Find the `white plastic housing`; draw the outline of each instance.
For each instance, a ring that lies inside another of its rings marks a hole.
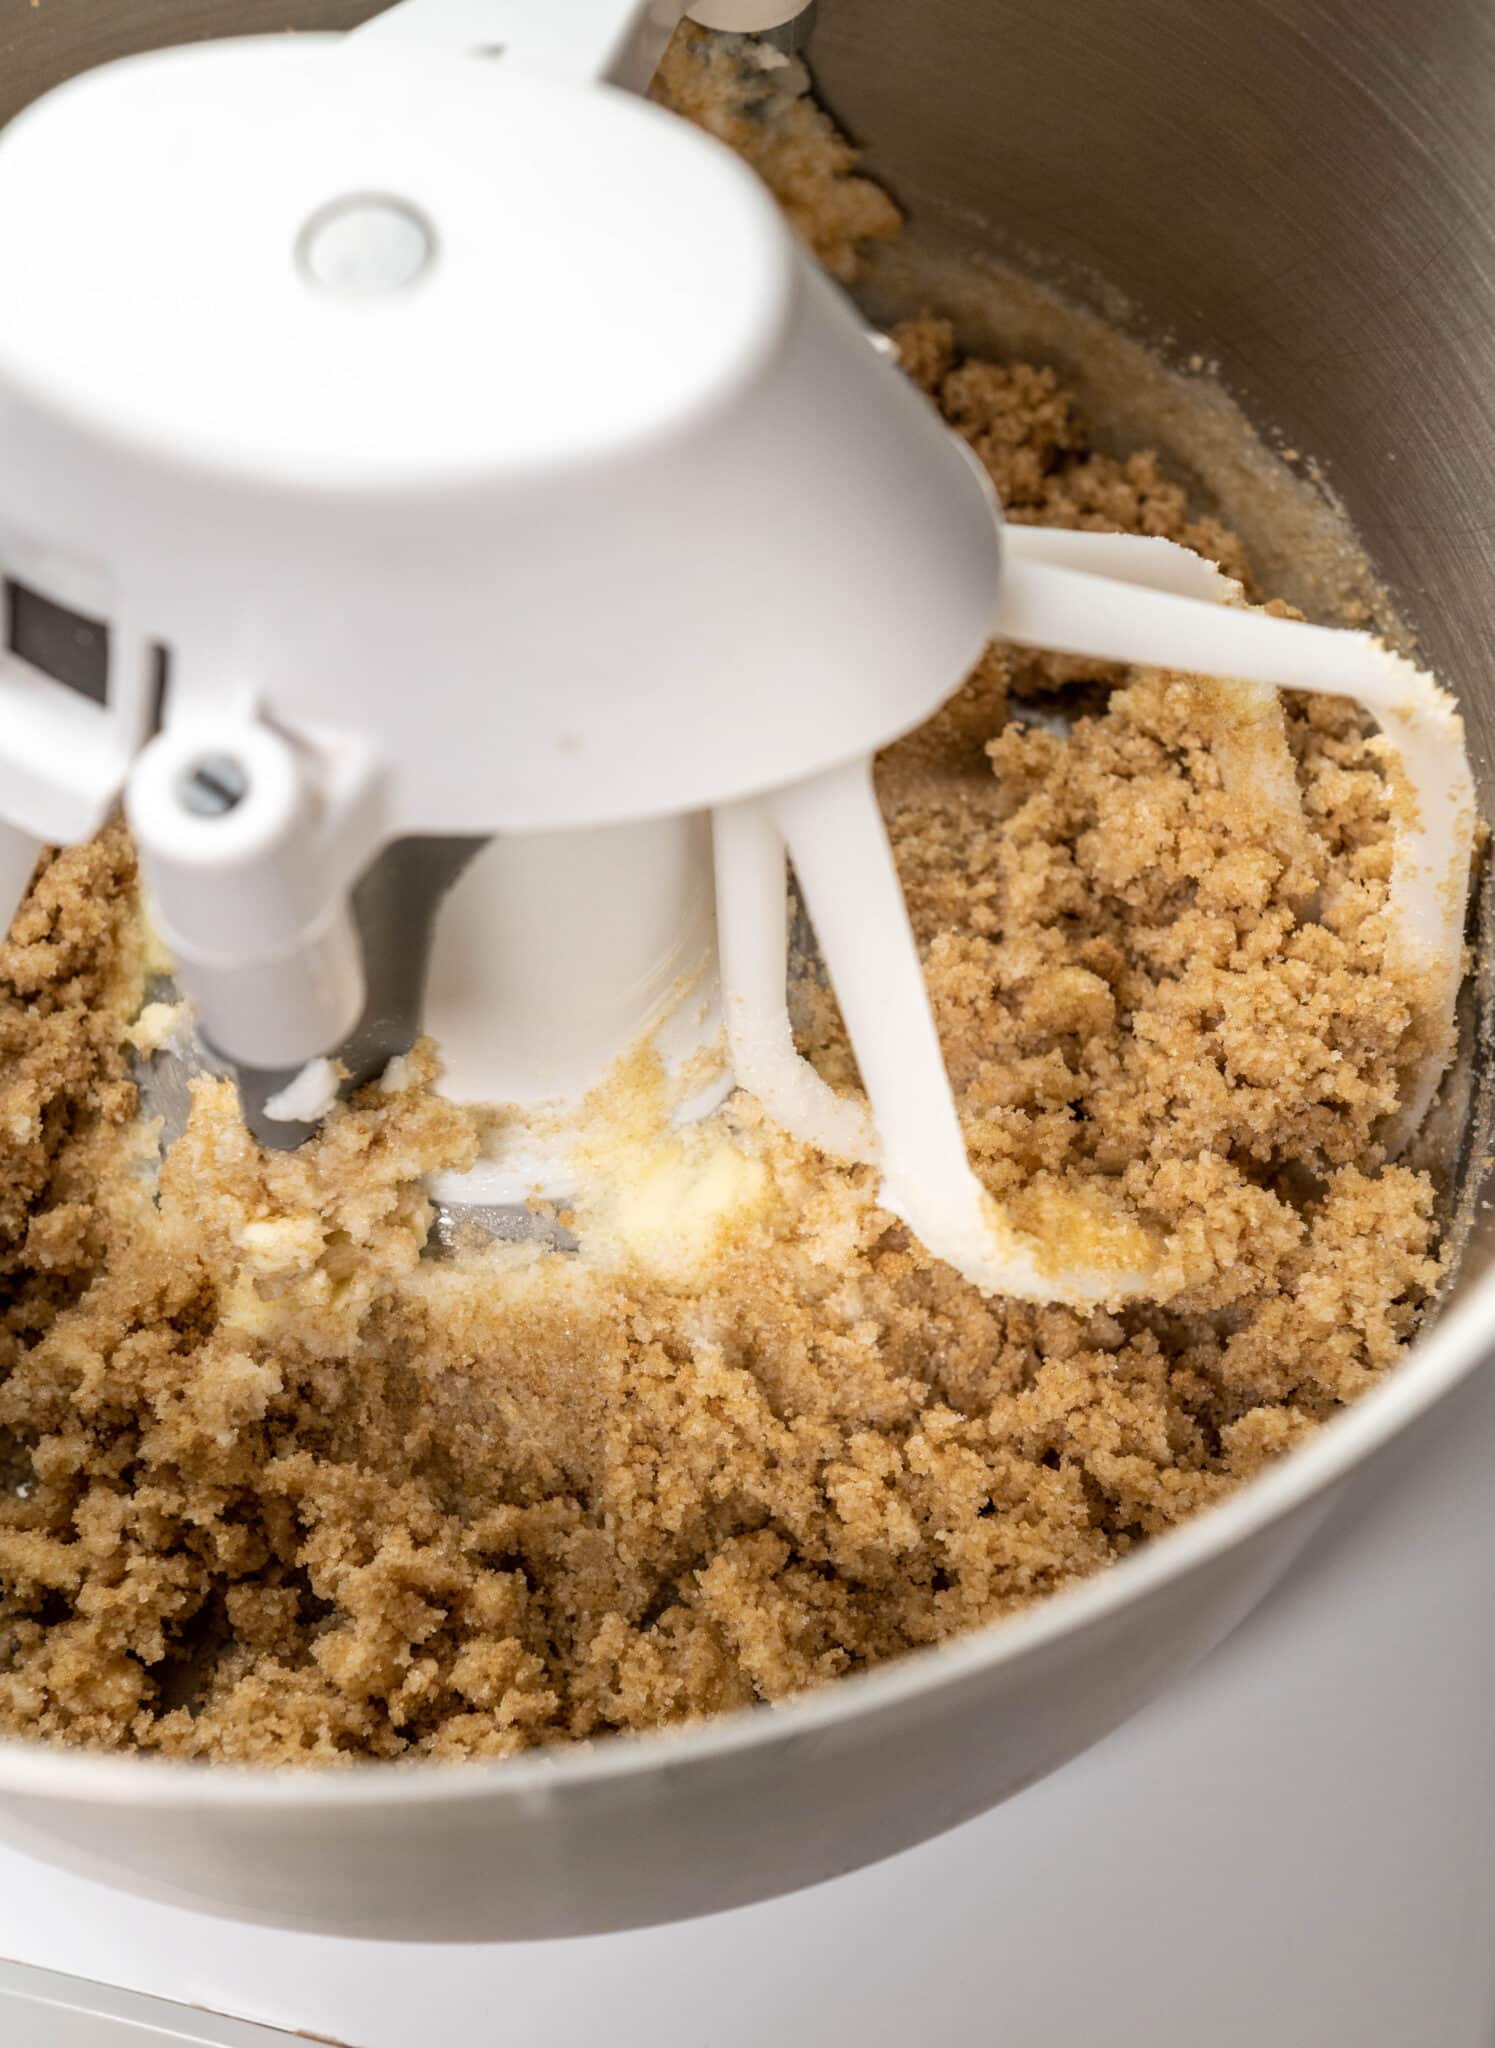
[[[810,0],[698,0],[689,9],[689,18],[702,27],[751,34],[763,33],[796,19],[805,12]]]
[[[644,91],[671,36],[687,11],[683,0],[525,0],[400,0],[354,33],[363,38],[397,39],[408,46],[441,47],[474,54],[570,83],[604,82]],[[688,14],[699,26],[756,35],[779,28],[807,13],[814,0],[701,0]]]
[[[372,40],[427,51],[443,49],[573,84],[608,83],[645,91],[667,43],[684,12],[683,0],[553,0],[401,0],[353,32],[364,44]],[[745,7],[757,6],[759,0],[742,0]]]
[[[663,1064],[667,1107],[683,1116],[701,1115],[718,1105],[733,1084],[722,1041],[710,824],[704,813],[556,834],[497,836],[478,854],[441,905],[425,998],[424,1025],[441,1047],[443,1092],[461,1101],[550,1107],[547,1119],[512,1124],[492,1137],[485,1163],[466,1176],[442,1176],[434,1189],[439,1199],[500,1207],[524,1202],[535,1187],[560,1198],[576,1191],[571,1155],[578,1137],[574,1114],[628,1051],[648,1040]]]
[[[580,90],[368,37],[207,46],[129,62],[78,80],[18,120],[0,143],[0,271],[9,283],[0,339],[0,524],[93,563],[172,652],[170,718],[240,697],[265,721],[367,753],[380,834],[554,829],[699,809],[830,766],[906,730],[936,707],[980,649],[990,624],[998,547],[986,490],[918,395],[862,341],[858,317],[800,256],[754,177],[725,151],[657,108],[605,90]],[[352,195],[385,195],[424,217],[435,243],[430,268],[406,290],[351,298],[311,284],[298,254],[310,224]]]

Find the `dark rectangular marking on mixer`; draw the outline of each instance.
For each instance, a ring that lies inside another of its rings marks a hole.
[[[106,622],[78,613],[20,582],[7,578],[4,584],[5,646],[13,656],[78,694],[102,706],[108,703],[110,664],[110,631]]]
[[[151,705],[147,733],[148,738],[156,736],[163,728],[167,703],[170,692],[172,662],[171,651],[164,643],[152,643],[150,654],[150,673]]]

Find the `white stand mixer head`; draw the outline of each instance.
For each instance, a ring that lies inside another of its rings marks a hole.
[[[28,309],[0,342],[6,560],[64,559],[95,579],[100,614],[117,619],[123,593],[170,660],[164,729],[135,769],[129,803],[164,932],[213,1044],[254,1068],[288,1070],[348,1037],[363,1004],[348,892],[381,845],[411,834],[512,835],[674,819],[866,751],[928,716],[978,654],[989,625],[997,539],[985,490],[960,451],[865,341],[855,315],[798,254],[767,197],[735,159],[670,117],[629,97],[568,87],[397,38],[398,9],[378,34],[178,51],[83,78],[15,126],[0,153],[0,239]],[[590,1081],[658,1012],[670,949],[655,929],[606,963],[638,999],[621,1043],[616,1003],[601,1004],[593,928],[607,906],[573,894],[549,950],[579,967],[565,992],[513,961],[477,968],[470,1003],[433,1019],[462,1050],[463,1090],[508,1099],[546,1093],[503,1050],[539,1038],[561,1009],[597,1034]],[[611,842],[613,889],[666,900],[690,893],[677,825]],[[71,836],[100,820],[111,791],[104,778],[89,818],[19,803],[11,814],[37,836]],[[122,733],[113,782],[141,732],[142,707],[123,699],[65,711]],[[711,934],[691,908],[670,979],[707,972]],[[85,171],[103,137],[120,173],[102,194]],[[100,348],[100,308],[129,304],[129,323]],[[495,1054],[484,1085],[472,1017],[486,1016]],[[454,989],[450,947],[437,940],[438,992]],[[484,856],[497,897],[512,855]]]

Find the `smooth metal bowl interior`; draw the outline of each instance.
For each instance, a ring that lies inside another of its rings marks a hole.
[[[1198,351],[1257,422],[1317,459],[1428,662],[1463,700],[1485,815],[1494,813],[1495,685],[1495,9],[1474,0],[1071,0],[821,0],[813,56],[825,96],[911,213],[922,243],[1034,262],[1115,312],[1119,292],[1183,360]],[[429,1774],[354,1773],[324,1789],[225,1774],[211,1795],[198,1779],[120,1760],[0,1757],[0,1800],[8,1827],[69,1861],[171,1893],[174,1857],[217,1908],[360,1932],[467,1935],[584,1931],[742,1902],[900,1848],[1013,1791],[1102,1733],[1230,1628],[1280,1573],[1323,1509],[1318,1496],[1481,1362],[1495,1310],[1495,1221],[1478,1208],[1473,1177],[1486,1152],[1483,1035],[1476,1002],[1438,1151],[1463,1248],[1445,1317],[1396,1383],[1227,1508],[1039,1615],[751,1723],[559,1761]],[[346,27],[375,10],[364,0],[4,0],[0,8],[0,121],[67,76],[114,55],[202,35]],[[401,1830],[397,1910],[360,1885],[359,1863],[385,1855],[385,1825]],[[295,1873],[276,1895],[278,1852]]]

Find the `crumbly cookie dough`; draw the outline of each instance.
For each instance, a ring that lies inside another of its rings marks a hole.
[[[812,99],[806,68],[752,38],[709,34],[686,24],[668,47],[655,83],[653,96],[732,148],[763,179],[794,229],[821,264],[842,283],[854,281],[866,246],[895,237],[902,223],[897,207],[877,183],[856,173],[859,154]]]
[[[73,1744],[268,1764],[488,1756],[768,1702],[995,1620],[1095,1572],[1238,1486],[1390,1370],[1439,1276],[1430,1181],[1382,1158],[1376,1132],[1395,1104],[1416,1002],[1385,964],[1388,795],[1373,738],[1341,703],[1291,699],[1287,721],[1310,832],[1289,848],[1220,779],[1221,692],[1189,677],[1107,670],[994,648],[949,707],[880,763],[880,785],[974,1159],[989,1187],[1017,1206],[1030,1186],[1105,1184],[1187,1248],[1191,1288],[1168,1303],[1093,1315],[982,1299],[877,1208],[872,1175],[831,1169],[782,1140],[741,1095],[703,1130],[641,1137],[646,1171],[703,1193],[691,1246],[577,1216],[582,1256],[491,1246],[430,1258],[423,1174],[473,1160],[479,1124],[432,1092],[435,1052],[424,1046],[294,1156],[261,1152],[221,1083],[199,1082],[190,1127],[162,1163],[137,1123],[128,1057],[147,979],[123,832],[45,863],[0,960],[0,1730]],[[897,335],[905,366],[977,450],[1016,519],[1167,534],[1246,574],[1233,537],[1191,513],[1155,456],[1095,453],[1071,395],[1043,367],[963,361],[945,324],[920,319]],[[755,159],[835,270],[897,218],[793,80],[768,79],[790,111],[767,123],[719,46],[694,37],[673,51],[664,89]],[[856,1079],[832,1004],[810,980],[795,995],[802,1041],[838,1085]],[[1061,731],[1032,716],[1056,689],[1087,714]],[[160,1041],[149,1010],[135,1048]]]

